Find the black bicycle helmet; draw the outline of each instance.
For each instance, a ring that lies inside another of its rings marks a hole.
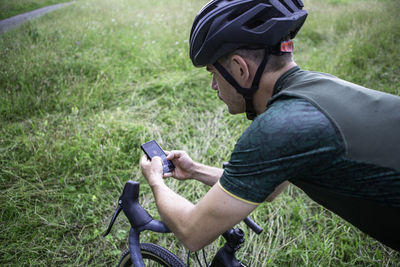
[[[194,65],[198,67],[204,66],[207,64],[214,64],[220,57],[241,47],[251,46],[260,47],[273,47],[279,44],[282,39],[287,37],[294,38],[300,28],[303,24],[307,16],[307,11],[301,9],[304,6],[301,0],[214,0],[206,4],[196,17],[193,24],[190,36],[190,57]]]

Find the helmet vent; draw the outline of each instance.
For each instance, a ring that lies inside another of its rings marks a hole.
[[[232,13],[227,17],[227,21],[232,21],[234,20],[241,15],[239,12],[234,12]]]
[[[282,13],[281,13],[277,11],[273,11],[265,12],[265,10],[263,10],[258,13],[258,14],[254,16],[248,21],[243,25],[249,29],[254,29],[264,24],[272,17],[282,17]]]
[[[292,13],[294,12],[294,11],[285,0],[281,0],[279,2],[284,6],[286,6],[284,7]]]
[[[252,7],[252,4],[250,3],[246,5],[243,5],[239,8],[237,8],[231,12],[227,18],[228,21],[230,21],[234,20],[245,13],[246,11]]]
[[[252,29],[256,28],[261,25],[265,23],[265,20],[260,19],[262,18],[256,18],[258,19],[254,19],[246,23],[245,25],[248,29]]]
[[[297,4],[296,2],[298,8],[303,8],[304,6],[303,2],[300,0],[296,0]]]

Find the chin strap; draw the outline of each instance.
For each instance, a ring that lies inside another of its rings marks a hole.
[[[265,55],[263,60],[260,64],[254,77],[251,88],[244,88],[240,86],[237,82],[231,75],[222,65],[216,62],[212,65],[219,71],[226,81],[232,85],[236,90],[240,94],[244,97],[246,104],[246,115],[249,120],[254,120],[257,115],[253,103],[253,97],[254,93],[258,90],[260,81],[269,57],[268,51],[269,50],[265,49]]]
[[[257,114],[254,108],[253,101],[253,97],[254,93],[258,90],[260,81],[261,78],[269,58],[269,53],[276,55],[282,55],[285,53],[289,53],[293,52],[293,42],[290,40],[286,41],[281,41],[276,47],[271,49],[269,48],[265,48],[265,54],[263,60],[260,64],[253,80],[251,88],[245,88],[241,87],[226,69],[222,65],[217,62],[213,64],[215,68],[219,71],[226,81],[232,85],[236,90],[240,94],[243,96],[246,102],[246,115],[249,120],[253,120],[256,118]]]

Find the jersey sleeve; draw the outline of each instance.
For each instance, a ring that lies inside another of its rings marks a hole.
[[[229,194],[243,201],[253,204],[258,204],[264,201],[274,190],[280,184],[286,180],[296,179],[322,167],[327,162],[327,158],[336,158],[337,154],[343,152],[341,140],[338,133],[327,117],[309,102],[299,98],[287,98],[274,102],[264,113],[257,117],[254,121],[238,140],[230,159],[219,182],[220,187]]]

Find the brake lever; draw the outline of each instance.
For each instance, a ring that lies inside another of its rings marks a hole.
[[[102,236],[104,237],[108,235],[110,232],[113,225],[115,221],[122,209],[122,202],[123,201],[119,200],[118,205],[115,211],[108,227],[106,231]]]

